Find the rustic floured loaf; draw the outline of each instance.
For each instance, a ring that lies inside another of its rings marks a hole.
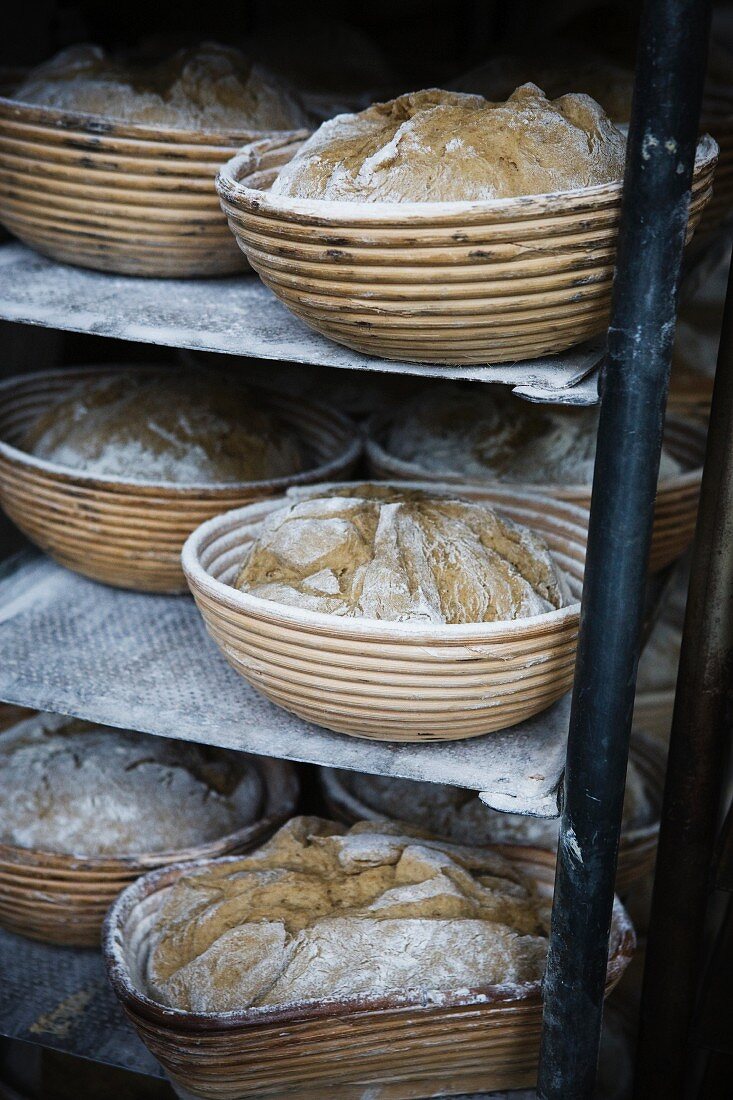
[[[182,129],[260,131],[297,129],[307,122],[306,114],[294,95],[274,76],[235,49],[210,42],[197,47],[183,49],[163,60],[113,58],[97,45],[77,45],[64,50],[32,71],[15,91],[17,100],[59,109],[154,126]]]
[[[622,178],[625,139],[596,102],[586,95],[566,95],[551,102],[535,84],[521,85],[504,103],[492,103],[479,96],[433,89],[410,93],[355,114],[339,115],[323,124],[276,177],[270,193],[303,198],[361,202],[483,200],[573,190]]]
[[[500,387],[469,388],[446,384],[427,387],[404,405],[386,430],[383,443],[387,453],[414,466],[415,477],[422,471],[435,475],[460,476],[479,481],[493,479],[520,484],[541,484],[571,486],[588,486],[592,483],[599,415],[597,408],[579,408],[533,404],[508,394]],[[660,478],[676,475],[682,469],[676,459],[663,448],[660,465]]]
[[[262,399],[229,376],[152,370],[123,372],[80,381],[50,407],[30,426],[22,443],[24,449],[41,458],[94,475],[188,484],[242,482],[290,476],[304,467],[302,447],[289,428],[263,406]]]
[[[362,822],[350,829],[319,818],[293,818],[264,846],[242,859],[208,862],[176,882],[153,918],[145,973],[149,994],[161,1003],[189,1011],[215,1013],[250,1007],[349,997],[356,994],[429,993],[539,980],[545,965],[548,912],[531,882],[509,861],[492,852],[430,840],[407,827]]]
[[[259,816],[263,799],[262,781],[255,767],[239,754],[71,720],[58,728],[47,728],[41,715],[35,725],[22,731],[9,730],[0,737],[0,840],[9,845],[90,857],[174,851],[215,840],[251,823]]]
[[[391,820],[406,822],[457,843],[476,845],[503,843],[525,844],[556,849],[560,819],[547,819],[494,811],[482,802],[474,791],[451,786],[355,772],[337,771],[336,775],[347,797],[352,794],[357,801],[353,809],[359,816],[359,804]],[[628,764],[622,828],[628,831],[650,824],[653,818],[653,808],[642,776],[631,759]]]
[[[569,590],[542,537],[494,511],[486,504],[368,484],[333,488],[328,494],[285,504],[268,515],[248,550],[234,586],[258,597],[314,611],[346,617],[454,624],[506,621],[552,611],[571,601]]]

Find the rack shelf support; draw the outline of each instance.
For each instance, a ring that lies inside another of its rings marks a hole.
[[[710,17],[709,0],[646,0],[641,21],[636,79],[627,154],[608,351],[604,373],[577,664],[571,712],[550,946],[545,984],[543,1029],[538,1086],[539,1100],[591,1100],[596,1075],[608,942],[653,512],[693,166],[698,133]]]

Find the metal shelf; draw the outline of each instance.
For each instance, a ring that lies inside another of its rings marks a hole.
[[[23,552],[6,562],[0,573],[0,700],[174,738],[202,742],[292,760],[456,785],[480,791],[485,802],[495,809],[550,817],[557,815],[557,790],[563,770],[569,712],[569,695],[535,718],[507,730],[472,739],[440,743],[381,743],[333,733],[301,720],[265,700],[226,664],[205,629],[191,597],[155,596],[108,588],[65,570],[37,552]]]
[[[562,355],[498,366],[446,366],[397,362],[360,355],[313,332],[289,312],[255,276],[214,279],[165,280],[110,275],[54,262],[13,241],[0,247],[0,319],[165,346],[203,350],[262,359],[311,364],[353,370],[502,383],[515,387],[520,395],[542,401],[589,404],[597,402],[596,374],[587,377],[601,361],[602,341],[583,345]]]
[[[0,987],[0,1035],[29,1042],[151,1076],[164,1078],[162,1068],[139,1040],[108,984],[101,953],[93,949],[66,948],[35,942],[0,929],[0,967],[3,977]]]

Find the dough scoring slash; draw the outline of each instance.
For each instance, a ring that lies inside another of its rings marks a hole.
[[[569,588],[541,536],[495,511],[486,504],[376,484],[333,487],[328,494],[288,503],[268,515],[248,550],[234,586],[255,596],[314,611],[346,617],[453,624],[478,623],[511,620],[549,612],[571,602]]]
[[[292,818],[265,846],[239,860],[213,861],[177,880],[152,920],[145,974],[147,992],[160,1003],[188,1011],[216,1013],[261,1006],[348,997],[356,994],[433,993],[539,981],[545,965],[549,911],[533,884],[512,862],[489,850],[447,844],[400,825],[361,822],[350,829],[318,818]]]
[[[626,139],[597,103],[585,94],[567,94],[551,102],[535,84],[524,84],[503,103],[493,103],[478,95],[433,89],[406,94],[385,103],[378,103],[357,114],[341,114],[323,124],[280,171],[271,188],[272,195],[355,202],[409,202],[483,200],[574,190],[621,179],[623,170]]]

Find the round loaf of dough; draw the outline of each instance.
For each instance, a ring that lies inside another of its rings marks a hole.
[[[546,613],[571,602],[567,585],[541,536],[497,513],[487,505],[377,485],[336,486],[329,494],[286,504],[269,514],[249,548],[234,586],[257,597],[332,615],[393,621],[462,624],[511,620]]]
[[[57,729],[45,728],[42,720],[19,734],[11,730],[0,737],[0,840],[18,847],[90,857],[131,855],[174,851],[213,841],[248,825],[259,816],[264,794],[258,771],[239,754],[71,720]]]
[[[213,861],[177,880],[153,920],[146,966],[147,992],[160,1003],[187,1011],[213,1013],[355,996],[422,993],[539,981],[543,971],[547,947],[547,912],[532,883],[509,861],[490,851],[447,844],[402,827],[362,822],[350,829],[318,818],[293,818],[265,846],[239,860]]]
[[[54,58],[33,70],[15,91],[14,98],[27,103],[163,128],[215,131],[254,131],[293,130],[307,124],[307,115],[294,95],[274,76],[235,49],[208,42],[198,47],[182,49],[169,58],[155,63],[110,57],[99,46],[77,45],[61,51]]]
[[[432,89],[410,93],[355,114],[340,115],[323,124],[280,171],[272,186],[271,194],[304,198],[359,202],[409,202],[482,200],[574,190],[620,179],[624,167],[625,139],[595,101],[584,95],[565,95],[551,102],[535,84],[521,85],[504,103],[492,103],[479,96]]]
[[[475,792],[462,788],[357,772],[336,771],[336,775],[345,792],[353,794],[361,806],[394,821],[405,822],[457,843],[474,845],[503,844],[521,844],[556,849],[560,820],[494,811],[483,803]],[[627,832],[651,824],[653,819],[653,807],[642,776],[632,759],[628,762],[622,829]]]
[[[288,428],[262,406],[262,400],[231,376],[152,370],[119,371],[79,382],[32,423],[22,443],[24,449],[37,457],[99,477],[117,477],[155,483],[166,482],[188,485],[256,481],[292,475],[304,467],[303,449]]]
[[[598,409],[533,404],[506,393],[503,387],[463,387],[448,384],[428,387],[405,404],[386,431],[383,445],[389,454],[415,467],[414,474],[418,478],[421,472],[478,481],[494,480],[529,485],[588,486],[592,483],[598,426]],[[663,448],[660,464],[660,479],[669,478],[681,472],[680,463]]]

